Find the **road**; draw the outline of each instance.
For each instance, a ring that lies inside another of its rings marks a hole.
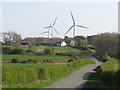
[[[54,83],[51,85],[47,87],[44,88],[82,88],[87,80],[90,74],[90,73],[95,72],[93,70],[98,66],[102,64],[102,63],[99,62],[99,61],[92,57],[89,58],[93,59],[96,63],[94,64],[90,64],[76,71],[75,71],[65,78],[59,81]]]

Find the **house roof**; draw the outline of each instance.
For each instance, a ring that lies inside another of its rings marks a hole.
[[[32,43],[45,44],[50,44],[59,43],[63,42],[63,39],[54,39],[42,38],[26,38],[22,40],[21,43]]]

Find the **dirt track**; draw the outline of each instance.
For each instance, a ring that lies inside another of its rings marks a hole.
[[[91,72],[95,72],[93,70],[98,66],[101,64],[103,63],[101,63],[94,58],[93,57],[89,57],[92,59],[97,63],[95,64],[91,64],[84,67],[79,70],[76,71],[71,74],[67,77],[62,80],[61,80],[57,82],[56,82],[50,86],[46,87],[47,88],[82,88],[87,80],[89,75],[90,75]]]

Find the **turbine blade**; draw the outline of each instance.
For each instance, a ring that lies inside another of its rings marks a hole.
[[[48,27],[43,27],[46,28],[51,28],[53,26],[46,26]]]
[[[72,12],[70,11],[73,22],[74,24],[75,22]]]
[[[57,18],[58,17],[56,17],[54,22],[52,26],[54,26],[56,22]]]
[[[52,36],[52,34],[50,32],[49,34]]]
[[[41,34],[48,33],[48,31],[40,33]]]
[[[71,26],[67,32],[66,31],[65,36],[74,26],[75,25]]]
[[[76,26],[88,29],[89,28],[81,25],[76,25]]]
[[[58,35],[59,35],[58,31],[54,28],[54,29]]]

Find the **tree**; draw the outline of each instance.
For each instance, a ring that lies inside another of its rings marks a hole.
[[[75,36],[74,38],[78,47],[81,45],[85,46],[87,44],[87,40],[86,37],[82,36]]]
[[[70,43],[73,39],[72,37],[65,36],[64,39],[66,43]]]
[[[20,42],[21,38],[22,39],[21,35],[16,33],[17,32],[3,32],[2,34],[2,38],[5,44],[7,45],[11,45],[12,43],[16,43],[15,44]]]
[[[96,54],[100,56],[111,55],[109,56],[116,57],[117,59],[118,53],[118,35],[120,34],[116,33],[102,33],[100,34],[94,37],[96,38],[93,39],[93,43],[95,46],[96,50]]]

